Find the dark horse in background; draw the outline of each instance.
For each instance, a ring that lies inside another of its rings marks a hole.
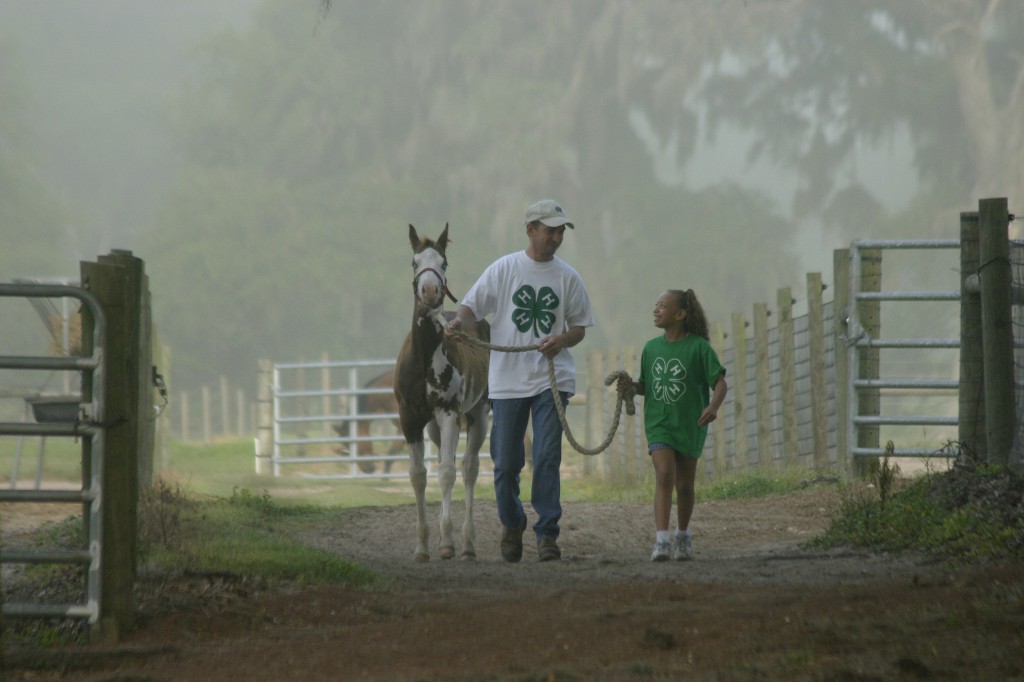
[[[446,284],[448,224],[436,240],[419,236],[411,224],[408,237],[412,248],[413,287],[414,297],[411,329],[404,341],[396,363],[394,384],[403,435],[410,448],[410,478],[416,498],[418,539],[414,557],[418,561],[427,561],[429,557],[425,494],[427,472],[424,460],[424,429],[438,448],[438,476],[442,494],[440,525],[440,556],[446,559],[454,557],[455,548],[452,536],[451,497],[456,475],[455,459],[460,433],[460,421],[464,418],[467,432],[466,447],[462,464],[462,474],[465,491],[465,517],[462,530],[463,548],[461,556],[465,559],[475,559],[473,512],[473,493],[479,470],[479,451],[485,439],[489,406],[487,381],[489,352],[445,335],[446,317],[442,310],[445,296],[451,297]],[[489,340],[490,326],[482,320],[471,330],[462,330],[483,340]]]
[[[387,393],[361,393],[357,395],[357,415],[362,416],[367,415],[398,414],[399,409],[397,400],[394,394],[394,371],[387,371],[371,379],[363,385],[363,389],[387,389]],[[374,454],[371,430],[374,420],[366,419],[356,419],[356,436],[361,439],[355,443],[355,452],[360,457],[367,457]],[[349,421],[341,421],[332,425],[334,430],[340,437],[349,437]],[[402,451],[403,443],[399,440],[393,440],[388,444],[387,455],[396,455]],[[357,463],[361,471],[368,474],[376,472],[376,464],[372,461],[362,461]],[[384,473],[390,473],[393,461],[384,461]],[[400,422],[396,416],[392,421],[396,432],[400,432]],[[335,452],[347,454],[347,450],[339,448]]]

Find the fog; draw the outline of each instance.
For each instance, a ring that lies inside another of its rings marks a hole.
[[[576,3],[379,0],[373,3],[308,0],[179,0],[159,3],[130,0],[8,0],[0,4],[0,179],[0,232],[9,246],[0,257],[0,279],[78,276],[78,262],[124,248],[146,261],[161,338],[174,352],[176,385],[187,389],[225,373],[235,385],[252,386],[258,358],[286,361],[327,352],[342,360],[393,355],[408,324],[408,223],[432,236],[451,223],[453,291],[463,293],[491,259],[525,245],[521,213],[537,198],[557,197],[578,226],[558,253],[581,272],[595,301],[598,322],[586,345],[639,344],[654,334],[648,311],[662,289],[692,286],[718,321],[790,285],[800,299],[806,271],[820,272],[831,282],[832,251],[860,238],[957,238],[958,216],[989,196],[1009,196],[1012,212],[1024,197],[1023,4],[935,0],[926,3],[745,1],[637,3],[622,0]],[[36,344],[31,315],[10,312],[0,338],[5,348]]]

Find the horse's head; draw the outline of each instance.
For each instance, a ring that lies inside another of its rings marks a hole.
[[[446,279],[447,260],[445,252],[449,241],[447,224],[437,240],[419,236],[411,223],[409,229],[409,237],[413,252],[412,266],[414,273],[412,284],[416,301],[428,309],[433,310],[441,307],[446,295],[454,301],[454,297],[447,288]]]

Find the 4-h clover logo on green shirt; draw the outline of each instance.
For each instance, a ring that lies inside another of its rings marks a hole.
[[[687,373],[686,369],[678,359],[667,359],[659,357],[654,362],[652,366],[653,392],[655,398],[669,404],[677,402],[687,389],[683,383]]]
[[[515,308],[512,314],[512,320],[519,332],[526,333],[532,326],[534,337],[550,334],[557,318],[553,311],[557,309],[560,301],[551,287],[543,286],[538,294],[531,285],[524,285],[515,292],[512,298]]]

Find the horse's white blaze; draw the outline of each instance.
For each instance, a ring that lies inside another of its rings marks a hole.
[[[446,284],[443,278],[446,266],[444,256],[433,249],[426,249],[422,253],[415,255],[413,260],[415,273],[413,278],[417,288],[416,293],[421,302],[430,307],[436,307],[442,304],[446,289]]]

